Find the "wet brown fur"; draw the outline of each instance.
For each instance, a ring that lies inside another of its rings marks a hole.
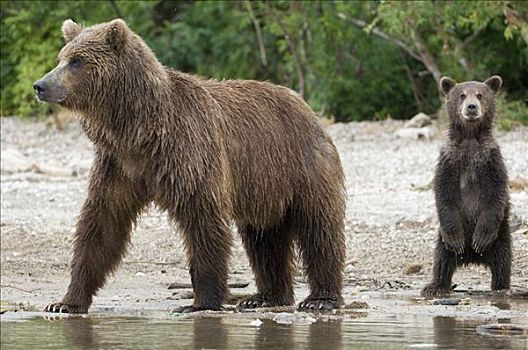
[[[48,84],[47,97],[80,114],[83,128],[94,145],[96,157],[91,173],[89,189],[77,226],[70,286],[62,302],[48,305],[47,311],[87,312],[95,294],[103,285],[108,274],[116,269],[125,253],[133,226],[148,203],[153,202],[167,212],[183,233],[195,296],[193,305],[182,310],[220,309],[227,292],[228,263],[231,247],[230,223],[235,222],[255,274],[258,294],[240,303],[241,308],[292,304],[294,300],[292,277],[294,269],[294,243],[297,243],[312,293],[299,307],[304,308],[336,308],[341,302],[342,272],[345,252],[344,235],[344,178],[337,150],[307,104],[292,90],[265,82],[234,80],[223,81],[207,80],[162,66],[145,43],[119,19],[84,29],[68,19],[62,27],[67,43],[59,55],[60,64],[41,80]],[[73,57],[81,58],[82,66],[72,68]]]
[[[449,78],[441,78],[441,89],[446,95],[446,109],[449,120],[449,128],[445,142],[441,149],[433,183],[440,228],[435,251],[433,274],[433,281],[422,290],[423,296],[435,296],[447,294],[451,291],[452,276],[458,266],[470,264],[483,264],[490,268],[492,276],[491,285],[492,290],[509,289],[511,270],[511,236],[509,230],[509,210],[508,177],[506,168],[497,142],[493,135],[493,125],[495,114],[495,96],[502,83],[501,77],[494,76],[484,82],[468,82],[457,84]],[[463,118],[463,100],[471,101],[481,113],[481,117],[474,121],[468,121]]]

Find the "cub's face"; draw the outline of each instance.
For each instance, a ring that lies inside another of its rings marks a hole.
[[[447,111],[450,119],[458,123],[473,124],[479,123],[485,118],[492,118],[495,106],[495,96],[502,84],[502,79],[498,76],[493,76],[482,83],[474,81],[461,83],[457,84],[454,80],[444,76],[440,81],[440,87],[446,98]]]
[[[122,20],[116,20],[88,28],[84,28],[71,20],[66,20],[62,27],[63,36],[66,43],[58,55],[58,65],[39,80],[35,82],[33,86],[40,101],[59,104],[74,110],[86,110],[91,105],[96,104],[104,96],[98,96],[98,91],[105,91],[105,87],[118,72],[123,70],[119,69],[119,53],[126,39],[128,28]]]

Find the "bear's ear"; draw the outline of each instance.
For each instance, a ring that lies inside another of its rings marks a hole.
[[[129,30],[126,22],[121,19],[117,19],[109,22],[109,26],[108,30],[106,34],[106,42],[110,45],[116,50],[120,49],[122,47],[126,40]]]
[[[444,95],[447,95],[456,84],[456,82],[452,79],[448,77],[445,76],[440,79],[440,88]]]
[[[62,25],[62,29],[63,37],[66,43],[70,42],[71,41],[82,31],[83,27],[72,20],[68,19],[64,21]]]
[[[494,93],[495,94],[499,91],[502,85],[502,78],[499,76],[495,75],[489,78],[484,82]]]

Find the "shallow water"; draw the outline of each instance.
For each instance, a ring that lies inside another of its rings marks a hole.
[[[96,313],[85,316],[56,317],[54,321],[44,318],[42,313],[19,312],[3,314],[1,325],[1,349],[104,349],[108,348],[127,349],[318,349],[326,350],[341,349],[407,349],[412,348],[471,349],[528,349],[526,334],[490,335],[479,335],[476,331],[477,326],[489,323],[482,320],[460,320],[456,318],[400,315],[388,316],[376,315],[354,318],[332,319],[324,318],[312,323],[297,320],[292,324],[279,324],[270,319],[263,319],[260,326],[250,325],[254,318],[248,315],[237,319],[236,314],[187,317],[172,317],[164,313],[143,313],[141,317],[121,314]],[[521,324],[523,320],[516,319],[512,320],[504,319],[499,322]]]

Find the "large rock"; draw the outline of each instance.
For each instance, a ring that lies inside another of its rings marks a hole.
[[[415,127],[407,128],[403,128],[398,130],[394,133],[396,137],[406,139],[412,139],[416,140],[420,139],[429,140],[434,137],[436,133],[436,129],[432,126],[428,126],[426,127],[417,128]]]
[[[6,174],[11,174],[15,173],[31,171],[32,170],[33,162],[17,150],[15,149],[7,149],[0,152],[1,173]]]
[[[424,127],[432,124],[432,120],[429,116],[424,113],[420,112],[404,124],[405,129],[406,128],[422,128]]]
[[[75,175],[75,172],[71,169],[63,166],[59,166],[51,164],[41,163],[43,164],[34,164],[33,169],[35,172],[50,176],[67,177]]]

